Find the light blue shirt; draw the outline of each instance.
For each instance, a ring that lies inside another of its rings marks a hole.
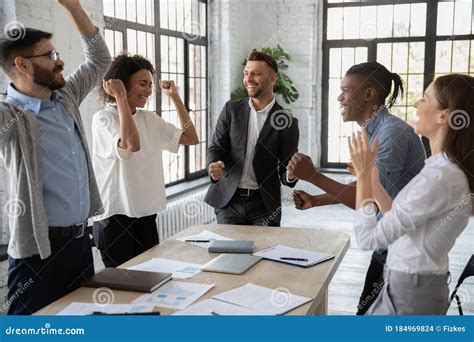
[[[381,106],[378,110],[374,112],[364,125],[369,136],[369,143],[372,147],[374,139],[378,137],[379,142],[377,164],[381,183],[393,200],[402,188],[403,189],[423,168],[426,157],[425,151],[420,138],[415,132],[413,128],[404,121],[397,117],[389,113],[385,106]]]
[[[10,83],[7,93],[10,98],[25,110],[35,113],[37,117],[41,134],[40,139],[37,143],[41,145],[41,151],[44,207],[46,211],[49,226],[60,227],[75,225],[84,222],[88,217],[90,208],[89,175],[85,150],[81,142],[78,130],[72,118],[58,100],[60,96],[58,92],[54,92],[51,101],[29,97],[21,93]]]

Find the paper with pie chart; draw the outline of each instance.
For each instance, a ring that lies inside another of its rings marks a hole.
[[[133,301],[134,304],[152,304],[159,307],[177,309],[182,310],[194,302],[211,289],[215,284],[201,284],[186,282],[174,281],[170,281],[155,291],[149,294],[146,294]]]

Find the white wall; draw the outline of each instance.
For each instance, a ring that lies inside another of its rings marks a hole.
[[[264,44],[274,48],[278,43],[294,58],[289,65],[288,75],[293,81],[300,94],[299,99],[291,105],[294,114],[300,122],[300,151],[310,155],[315,162],[319,162],[320,155],[321,115],[320,100],[321,96],[322,34],[322,5],[319,0],[211,0],[209,12],[210,19],[209,36],[209,54],[211,121],[212,130],[222,107],[229,99],[231,91],[242,83],[242,63],[246,55],[254,48],[260,49]]]

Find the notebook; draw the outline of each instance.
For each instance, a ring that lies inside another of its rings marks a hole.
[[[245,253],[249,254],[253,253],[254,245],[253,241],[225,240],[214,240],[208,248],[208,252],[213,253]]]
[[[257,252],[252,255],[259,256],[264,258],[264,259],[276,261],[293,265],[303,267],[310,267],[334,258],[334,255],[306,250],[287,246],[283,245],[276,245],[263,250]]]
[[[225,273],[236,274],[242,274],[255,264],[263,258],[255,256],[248,254],[237,254],[229,253],[227,254],[222,254],[201,267],[201,270],[211,272]]]
[[[111,289],[128,291],[145,292],[150,293],[171,279],[172,273],[153,272],[132,270],[113,268],[106,268],[106,269],[98,273],[82,282],[82,286],[91,287],[107,287]]]

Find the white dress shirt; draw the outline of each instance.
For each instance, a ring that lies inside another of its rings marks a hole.
[[[102,220],[113,215],[120,214],[132,217],[142,217],[158,213],[166,208],[166,200],[162,155],[163,149],[176,154],[179,147],[179,141],[183,131],[164,120],[154,112],[139,109],[133,116],[140,138],[140,151],[132,152],[119,147],[120,131],[118,114],[116,106],[109,106],[94,115],[92,122],[93,151],[92,155],[94,169],[105,212],[93,218],[94,221]]]
[[[270,111],[276,102],[275,96],[269,104],[259,111],[256,110],[250,97],[249,102],[250,110],[248,128],[247,140],[246,153],[243,171],[239,183],[239,188],[248,189],[259,189],[252,163],[254,156],[256,144],[260,133]]]
[[[390,211],[386,212],[380,221],[376,221],[374,203],[370,204],[356,211],[354,227],[356,238],[360,248],[367,250],[374,250],[378,248],[388,248],[387,267],[392,270],[408,273],[427,274],[447,274],[449,267],[448,254],[454,244],[456,239],[463,231],[468,223],[472,208],[472,199],[467,178],[463,171],[454,163],[448,160],[444,154],[439,153],[426,160],[424,168],[399,193],[394,200]]]

